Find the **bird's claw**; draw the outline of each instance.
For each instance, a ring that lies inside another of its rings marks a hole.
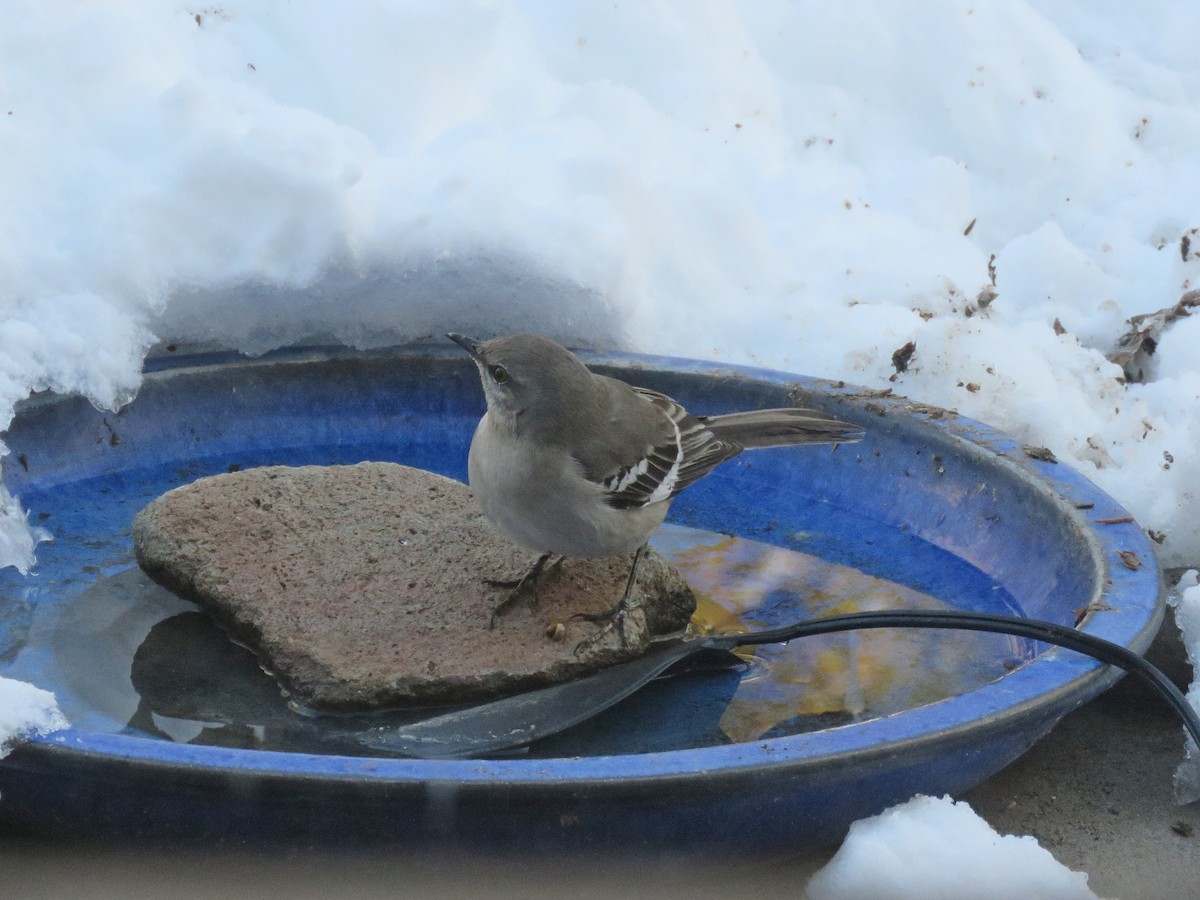
[[[536,606],[538,600],[536,583],[531,583],[529,578],[518,581],[509,594],[492,607],[489,623],[489,630],[494,629],[500,615],[525,593],[529,593],[531,598],[531,606]],[[500,583],[500,587],[509,586]]]
[[[489,624],[489,630],[494,629],[499,615],[525,593],[530,593],[532,606],[537,606],[537,588],[538,582],[550,554],[545,554],[536,561],[533,567],[519,579],[513,580],[496,580],[490,579],[485,582],[490,586],[500,588],[511,588],[510,593],[492,608]],[[561,565],[561,557],[553,566]]]
[[[595,633],[579,641],[572,652],[572,656],[577,656],[585,650],[601,642],[609,633],[616,631],[620,640],[621,649],[627,648],[629,644],[626,628],[629,613],[633,607],[624,600],[608,612],[598,613],[578,613],[572,616],[571,620],[581,620],[598,623],[605,622],[604,626]]]
[[[514,589],[520,586],[525,582],[525,577],[518,579],[486,579],[485,582],[489,587],[499,589]]]

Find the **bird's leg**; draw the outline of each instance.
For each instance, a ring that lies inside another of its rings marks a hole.
[[[603,622],[607,623],[597,633],[579,642],[573,652],[577,655],[581,650],[598,642],[611,631],[617,630],[623,647],[628,645],[624,627],[627,614],[638,605],[632,601],[633,590],[639,565],[648,547],[644,543],[635,553],[627,579],[625,590],[619,602],[610,610],[600,613],[577,613],[571,619],[580,619],[593,622]]]
[[[539,557],[532,567],[519,579],[514,581],[504,581],[488,580],[488,584],[495,587],[507,587],[512,589],[506,597],[493,607],[489,628],[494,628],[498,616],[526,591],[532,589],[534,602],[536,602],[536,593],[537,583],[547,562],[553,554],[545,553]],[[563,558],[560,556],[553,566],[561,565]]]
[[[540,566],[544,568],[544,563],[552,554],[546,553],[535,563],[533,568],[518,579],[486,579],[485,583],[492,587],[513,589],[521,586],[532,578],[535,582],[540,576],[540,572],[533,572]],[[550,565],[550,569],[560,568],[566,557],[560,555]]]

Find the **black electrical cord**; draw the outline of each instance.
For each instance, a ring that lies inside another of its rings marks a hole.
[[[977,612],[904,610],[869,612],[818,618],[755,632],[716,634],[669,642],[645,656],[566,682],[435,715],[397,727],[384,725],[351,736],[362,746],[407,755],[451,758],[487,755],[520,747],[583,722],[632,694],[661,673],[690,655],[710,649],[729,650],[739,646],[781,643],[813,635],[874,628],[925,628],[985,631],[1028,638],[1084,654],[1142,678],[1179,714],[1193,740],[1200,748],[1200,718],[1173,682],[1140,656],[1122,646],[1066,626],[1026,618]]]
[[[1004,634],[1032,639],[1081,653],[1140,677],[1179,715],[1196,745],[1200,748],[1200,717],[1179,689],[1157,668],[1136,653],[1123,646],[1070,627],[1044,621],[1019,617],[966,611],[930,611],[905,610],[868,612],[825,617],[771,629],[738,635],[738,643],[744,645],[777,643],[819,634],[876,628],[920,628],[970,630]]]

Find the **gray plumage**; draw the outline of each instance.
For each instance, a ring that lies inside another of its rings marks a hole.
[[[468,465],[470,483],[484,513],[514,540],[539,553],[578,557],[597,557],[631,553],[642,547],[664,518],[673,496],[745,449],[858,440],[863,431],[817,410],[774,409],[705,417],[692,415],[670,397],[591,372],[572,353],[545,337],[515,334],[483,342],[450,334],[472,356],[480,371],[488,407],[473,436]]]

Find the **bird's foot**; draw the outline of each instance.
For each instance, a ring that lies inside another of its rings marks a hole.
[[[580,641],[573,650],[573,655],[577,655],[582,651],[597,644],[604,639],[606,635],[615,630],[618,632],[621,647],[626,649],[629,645],[626,628],[629,613],[641,605],[632,599],[639,565],[647,549],[647,545],[643,544],[634,555],[627,578],[624,592],[618,604],[609,611],[601,613],[577,613],[571,619],[606,623],[598,632]]]
[[[528,575],[518,579],[485,579],[485,584],[492,588],[501,589],[515,589],[523,585]]]
[[[580,613],[573,615],[571,619],[604,624],[597,632],[579,641],[571,654],[575,656],[603,641],[607,635],[615,631],[620,639],[620,646],[625,649],[629,644],[626,628],[629,615],[638,605],[623,597],[620,602],[610,610],[599,613]]]
[[[537,605],[537,584],[551,554],[542,554],[535,563],[519,580],[489,580],[485,582],[490,586],[500,588],[511,588],[509,594],[493,607],[489,624],[489,629],[493,629],[500,614],[510,607],[515,601],[525,594],[529,594],[531,599],[531,605]],[[560,566],[564,557],[559,557],[552,567]]]

